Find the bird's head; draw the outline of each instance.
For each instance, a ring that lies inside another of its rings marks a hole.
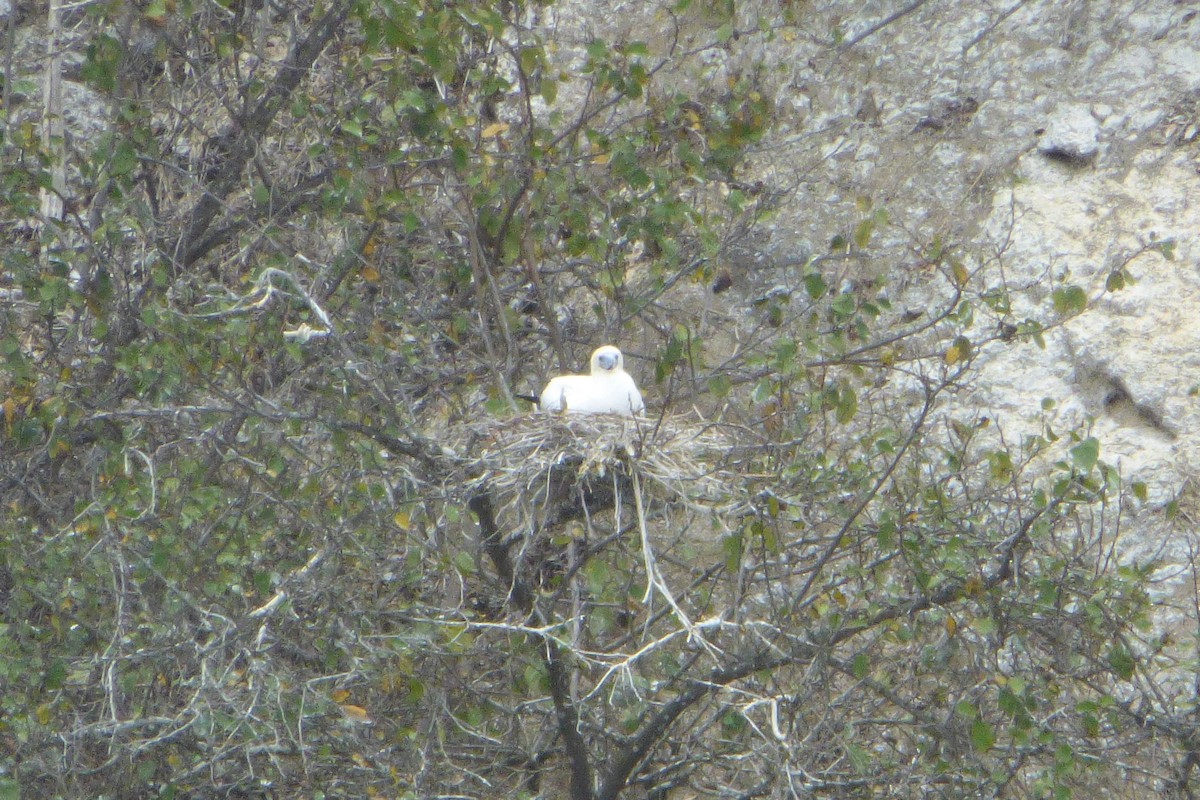
[[[591,372],[593,376],[613,373],[623,369],[623,357],[621,351],[614,346],[604,345],[593,352],[591,359]]]

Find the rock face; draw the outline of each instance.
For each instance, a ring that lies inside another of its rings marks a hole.
[[[993,32],[990,47],[1000,58],[967,62],[965,85],[983,102],[959,137],[943,136],[940,145],[949,161],[967,168],[959,176],[990,175],[987,204],[971,205],[962,189],[951,191],[965,215],[956,226],[984,252],[994,253],[1011,285],[1040,287],[1081,286],[1088,298],[1087,309],[1047,335],[1045,351],[1024,347],[986,350],[975,391],[963,400],[996,416],[1009,436],[1017,437],[1041,425],[1043,397],[1057,401],[1052,415],[1060,429],[1094,418],[1092,432],[1102,443],[1102,458],[1119,467],[1125,479],[1146,483],[1153,508],[1186,493],[1200,453],[1200,401],[1200,256],[1194,236],[1200,228],[1200,150],[1195,139],[1196,100],[1200,93],[1200,19],[1173,3],[1149,3],[1132,12],[1118,3],[1078,6],[1067,47],[1052,40],[1061,28],[1035,14]],[[1156,553],[1182,565],[1188,560],[1185,536],[1168,536],[1160,512],[1143,510],[1125,541],[1128,556],[1146,558]],[[914,78],[938,82],[938,61],[905,44],[905,33],[897,31],[892,46],[912,58]],[[1029,130],[1044,129],[1033,151],[1022,145]],[[1114,273],[1131,277],[1116,291],[1107,282]],[[1105,19],[1128,23],[1123,32]],[[937,218],[932,210],[914,226]]]
[[[1077,285],[1088,297],[1085,311],[1047,330],[1045,351],[1028,344],[985,348],[978,357],[979,377],[946,414],[989,414],[1012,442],[1050,420],[1059,430],[1088,422],[1102,444],[1101,458],[1119,467],[1125,480],[1145,482],[1150,500],[1124,536],[1128,555],[1143,558],[1156,551],[1185,564],[1186,541],[1168,530],[1162,505],[1191,494],[1189,480],[1200,460],[1200,214],[1200,18],[1194,7],[1169,1],[1018,4],[1007,16],[990,3],[926,4],[888,21],[893,4],[815,3],[778,36],[743,38],[738,44],[708,53],[700,72],[678,78],[718,86],[753,73],[769,88],[779,120],[749,165],[752,178],[791,190],[753,254],[738,261],[746,301],[774,287],[798,288],[797,264],[855,224],[863,196],[888,209],[891,225],[870,242],[870,258],[826,276],[832,286],[910,265],[912,242],[939,239],[960,248],[985,288],[1023,288],[1011,317],[1045,316],[1053,290]],[[912,269],[885,274],[896,307],[923,310],[946,291]],[[649,14],[602,18],[580,1],[557,12],[581,31],[621,33],[620,24],[654,29]],[[778,4],[739,4],[739,31],[779,24]],[[828,32],[839,31],[843,45],[832,47]]]
[[[1189,230],[1200,224],[1200,187],[1190,153],[1145,151],[1123,177],[1100,173],[1068,174],[1060,168],[1028,170],[1039,179],[1013,189],[1011,199],[1017,220],[1000,208],[988,219],[988,232],[995,238],[1011,230],[1010,262],[1032,277],[1038,264],[1050,264],[1053,272],[1086,290],[1090,306],[1047,338],[1047,351],[999,353],[984,363],[979,399],[1005,407],[1015,427],[1036,417],[1041,396],[1061,399],[1058,411],[1064,424],[1075,424],[1092,415],[1106,460],[1121,464],[1124,475],[1147,483],[1152,499],[1165,503],[1180,490],[1198,455],[1196,388],[1200,383],[1200,328],[1195,311],[1200,300],[1200,275],[1196,267],[1196,251]],[[1108,277],[1121,268],[1136,281],[1115,292],[1104,291]],[[1158,237],[1174,239],[1174,261],[1145,245]]]
[[[1079,164],[1086,163],[1096,156],[1099,150],[1100,125],[1086,107],[1077,105],[1070,105],[1056,111],[1044,131],[1037,147],[1038,151],[1047,156]]]

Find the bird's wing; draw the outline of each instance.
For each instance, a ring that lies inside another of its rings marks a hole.
[[[641,414],[645,409],[645,405],[640,392],[631,377],[626,375],[629,381],[627,396],[630,411],[634,414]]]
[[[570,385],[572,380],[582,376],[560,376],[552,379],[541,393],[538,404],[540,409],[544,411],[555,412],[563,411],[568,399]]]
[[[642,411],[644,407],[641,396],[632,380],[626,373],[605,376],[560,376],[551,380],[543,391],[539,405],[543,411],[566,411],[578,413],[614,413],[628,415]]]

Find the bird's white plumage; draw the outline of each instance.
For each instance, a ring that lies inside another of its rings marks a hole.
[[[623,368],[623,357],[619,349],[609,344],[597,349],[591,356],[591,374],[558,376],[551,380],[540,395],[539,406],[543,411],[581,413],[612,413],[630,416],[644,411],[643,399],[633,379]]]

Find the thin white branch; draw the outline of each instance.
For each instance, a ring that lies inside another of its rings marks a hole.
[[[651,545],[638,475],[634,471],[632,478],[637,517],[641,538],[641,542],[647,579],[647,587],[642,599],[643,604],[648,603],[655,589],[661,594],[688,634],[689,642],[697,642],[716,658],[720,651],[707,641],[700,632],[700,627],[691,622],[687,615],[678,604],[660,571]]]
[[[303,343],[315,338],[325,337],[335,332],[331,317],[307,290],[296,276],[287,271],[268,266],[256,278],[253,291],[237,300],[230,308],[194,316],[201,319],[214,319],[265,308],[278,293],[289,297],[293,293],[301,298],[323,327],[316,327],[306,323],[283,332],[285,338]],[[297,259],[305,263],[313,263],[301,254],[297,254]],[[284,290],[277,282],[286,282],[291,290]]]
[[[152,514],[156,513],[157,499],[157,485],[155,468],[153,462],[147,455],[137,448],[130,448],[126,451],[125,466],[125,470],[127,474],[131,472],[128,456],[131,452],[140,457],[146,465],[149,474],[150,482],[151,496],[149,506],[140,513],[135,519],[135,521],[141,520]]]
[[[282,581],[282,585],[285,587],[304,577],[323,561],[327,554],[327,549],[323,547],[316,551],[304,565],[293,572]],[[250,612],[247,616],[252,619],[265,618],[272,614],[288,597],[286,588],[281,588],[266,603]]]

